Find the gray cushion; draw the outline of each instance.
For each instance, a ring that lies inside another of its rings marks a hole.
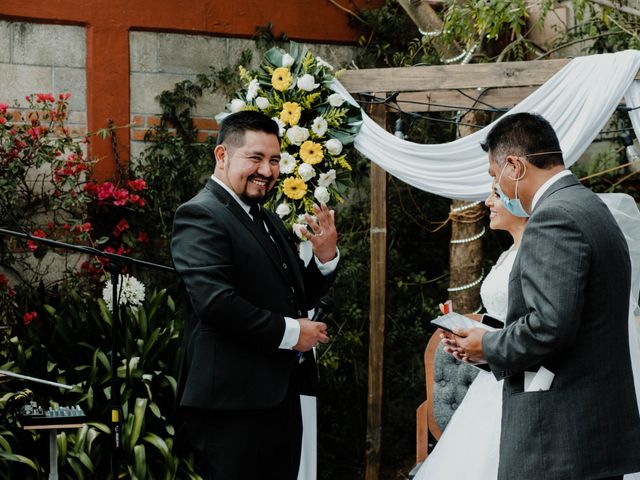
[[[432,395],[435,420],[443,431],[451,417],[462,401],[470,385],[477,375],[478,371],[475,367],[462,363],[443,351],[443,347],[441,343],[436,350],[434,362],[434,382]]]

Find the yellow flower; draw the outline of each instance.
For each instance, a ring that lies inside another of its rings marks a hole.
[[[307,140],[300,146],[299,155],[302,160],[306,163],[313,165],[321,162],[324,156],[323,147],[319,144],[313,141]]]
[[[298,200],[304,197],[307,191],[307,186],[305,182],[299,178],[289,177],[284,180],[283,185],[283,191],[286,196],[291,199]]]
[[[288,68],[284,67],[279,67],[274,70],[271,81],[273,88],[279,91],[284,91],[288,89],[291,84],[292,80],[292,76]]]
[[[302,110],[301,106],[297,103],[293,102],[286,102],[283,106],[282,112],[280,114],[280,120],[292,126],[297,125],[300,119]]]

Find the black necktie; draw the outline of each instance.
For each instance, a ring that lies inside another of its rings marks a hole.
[[[268,233],[265,228],[264,222],[261,211],[260,206],[256,204],[251,204],[249,212],[252,218],[253,222],[259,230],[263,233],[268,236]]]

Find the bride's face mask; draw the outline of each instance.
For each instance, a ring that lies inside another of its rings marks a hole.
[[[498,179],[495,183],[495,189],[505,209],[515,216],[519,217],[528,218],[529,214],[524,209],[518,196],[518,182],[526,175],[526,166],[523,162],[524,172],[518,178],[507,177],[516,182],[515,189],[515,199],[509,199],[500,186],[500,181],[508,164],[505,162]]]

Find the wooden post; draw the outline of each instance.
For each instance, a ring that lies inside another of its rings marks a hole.
[[[480,285],[483,274],[482,270],[483,252],[482,245],[484,209],[484,204],[473,205],[473,203],[458,200],[454,200],[451,205],[451,213],[452,225],[450,249],[450,278],[449,297],[452,301],[455,311],[462,313],[473,313],[481,306],[480,294]]]
[[[370,183],[371,213],[370,236],[370,317],[369,340],[369,355],[366,450],[366,480],[379,480],[382,424],[383,370],[384,333],[385,329],[387,223],[386,219],[387,181],[387,173],[375,164],[371,162]],[[387,113],[385,104],[379,104],[372,107],[371,115],[382,127],[387,128]]]
[[[449,297],[453,302],[454,310],[461,313],[473,313],[481,307],[480,286],[483,277],[482,266],[483,257],[482,240],[487,228],[483,223],[485,209],[482,203],[475,205],[471,202],[453,200],[451,207],[452,228],[450,246],[450,278]],[[486,121],[486,115],[481,112],[471,112],[463,117],[463,122],[468,124],[475,125]],[[466,136],[474,131],[475,127],[464,125],[460,127],[460,136]]]

